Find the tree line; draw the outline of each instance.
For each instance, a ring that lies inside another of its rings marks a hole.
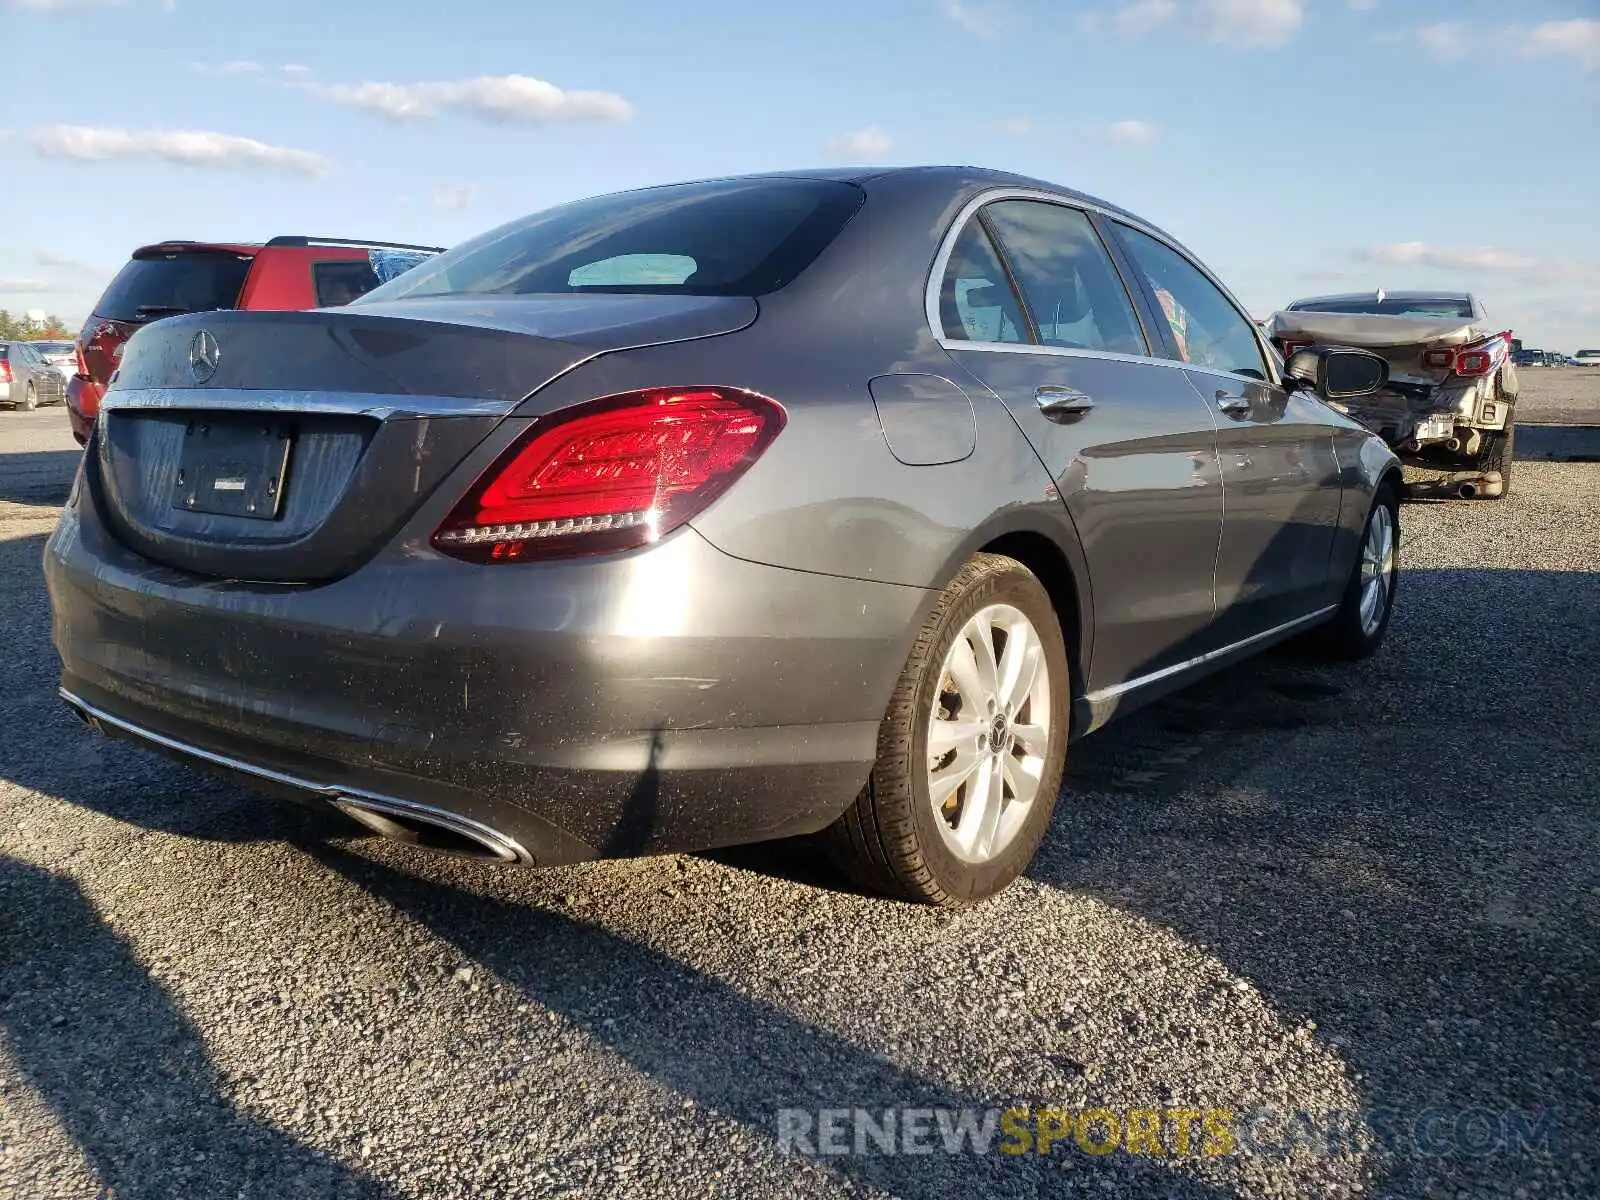
[[[15,314],[0,308],[0,341],[27,340],[72,340],[76,334],[61,318],[52,315],[46,316],[42,322],[30,321],[25,313]]]

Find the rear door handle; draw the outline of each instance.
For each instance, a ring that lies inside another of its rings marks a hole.
[[[1094,407],[1094,401],[1086,394],[1070,387],[1054,386],[1041,386],[1036,389],[1035,398],[1038,409],[1046,418],[1054,420],[1066,419],[1086,413]]]
[[[1228,393],[1220,390],[1215,393],[1215,400],[1220,411],[1231,414],[1248,414],[1252,409],[1252,404],[1248,395]]]

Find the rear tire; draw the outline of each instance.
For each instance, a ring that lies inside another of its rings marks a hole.
[[[1486,435],[1485,446],[1480,458],[1480,469],[1484,472],[1498,472],[1501,477],[1501,485],[1498,494],[1486,498],[1502,498],[1509,493],[1514,459],[1515,427],[1514,414],[1504,431]]]
[[[1360,550],[1337,613],[1329,622],[1310,633],[1302,644],[1315,656],[1330,661],[1357,661],[1371,656],[1381,646],[1391,619],[1399,575],[1398,551],[1399,547],[1398,489],[1385,483],[1376,498],[1363,529]]]
[[[27,386],[21,406],[21,410],[31,412],[36,410],[38,406],[37,394],[34,384],[30,382]]]
[[[1060,786],[1067,748],[1071,679],[1063,633],[1046,589],[1026,567],[1011,558],[981,553],[967,563],[945,589],[916,640],[880,727],[877,762],[858,800],[822,836],[831,859],[860,887],[912,901],[949,907],[967,906],[994,895],[1014,881],[1031,861],[1049,823]]]

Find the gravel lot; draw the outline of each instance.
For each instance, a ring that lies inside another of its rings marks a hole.
[[[1272,654],[1135,716],[1075,748],[1059,817],[1027,879],[987,907],[953,916],[850,895],[796,846],[524,872],[429,857],[361,837],[342,817],[270,802],[90,734],[59,706],[38,559],[76,460],[60,409],[0,414],[0,728],[0,1195],[21,1197],[703,1195],[734,1196],[1595,1196],[1600,1184],[1600,880],[1596,778],[1600,778],[1600,465],[1525,461],[1505,502],[1409,504],[1403,513],[1405,576],[1388,646],[1373,662],[1335,670]],[[1408,1120],[1424,1108],[1514,1110],[1551,1119],[1548,1151],[1426,1156],[1411,1142],[1334,1154],[1095,1156],[1061,1145],[1052,1154],[786,1157],[777,1148],[779,1108],[1004,1105],[1344,1110]],[[1600,422],[1600,372],[1524,371],[1525,420]]]

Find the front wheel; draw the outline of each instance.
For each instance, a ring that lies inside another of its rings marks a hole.
[[[831,857],[859,885],[908,900],[951,907],[973,904],[1004,889],[1028,866],[1049,823],[1066,759],[1071,680],[1063,633],[1046,589],[1026,567],[1011,558],[979,553],[949,583],[926,622],[899,679],[879,732],[877,761],[862,794],[825,835]]]
[[[38,403],[36,390],[34,384],[30,382],[27,386],[21,406],[21,410],[30,412],[36,410]]]

